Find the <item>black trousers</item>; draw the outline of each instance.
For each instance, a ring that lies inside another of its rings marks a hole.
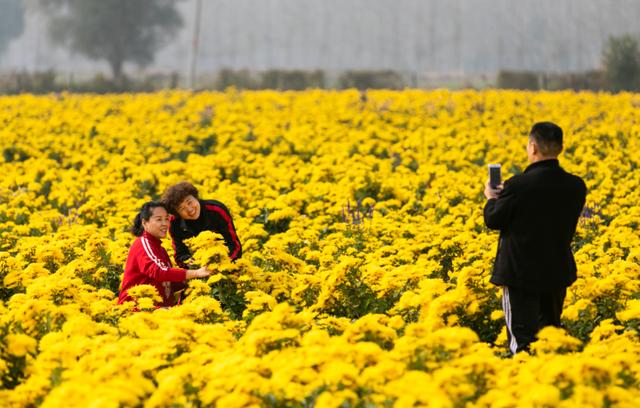
[[[560,318],[566,293],[566,288],[555,289],[548,292],[539,293],[520,288],[504,286],[502,303],[507,327],[509,349],[512,354],[523,351],[528,351],[531,343],[535,341],[538,331],[544,327],[549,326],[560,327],[561,323]]]

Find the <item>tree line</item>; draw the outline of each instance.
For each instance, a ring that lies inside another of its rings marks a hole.
[[[0,15],[0,55],[5,50],[10,41],[20,35],[24,27],[24,13],[26,8],[31,7],[43,12],[46,17],[46,27],[54,43],[92,60],[106,62],[110,69],[111,78],[100,76],[80,84],[66,80],[67,89],[84,91],[151,90],[155,87],[176,87],[178,82],[174,74],[160,81],[149,78],[135,80],[128,78],[124,70],[125,63],[132,63],[143,68],[152,63],[158,51],[168,43],[185,24],[177,8],[178,0],[31,0],[24,2],[20,0],[3,0],[3,11]],[[609,38],[602,52],[602,69],[583,73],[553,74],[537,72],[503,71],[498,74],[496,83],[497,87],[533,89],[600,89],[614,91],[628,90],[635,91],[640,90],[640,49],[638,39],[630,34]],[[278,89],[302,89],[312,87],[400,88],[415,86],[415,82],[403,74],[392,70],[349,70],[342,73],[337,80],[329,81],[323,70],[264,70],[260,72],[227,69],[219,71],[216,78],[203,86],[213,88],[232,86],[247,89],[273,88]],[[13,76],[13,88],[26,88],[32,91],[51,91],[65,87],[58,82],[56,73],[48,71],[34,74],[21,73]],[[11,87],[0,80],[0,92]]]

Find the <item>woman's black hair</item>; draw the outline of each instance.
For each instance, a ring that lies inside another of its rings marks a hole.
[[[142,223],[143,220],[148,221],[151,217],[153,213],[153,209],[159,207],[166,208],[162,203],[154,201],[144,203],[141,209],[135,218],[131,230],[132,234],[136,236],[140,236],[143,234],[144,230]]]

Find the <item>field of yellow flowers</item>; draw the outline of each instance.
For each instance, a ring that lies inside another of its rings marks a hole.
[[[223,93],[166,92],[153,94],[16,96],[0,98],[0,405],[59,407],[182,406],[265,407],[533,407],[640,406],[640,94],[555,93],[499,91],[239,92],[231,89]],[[482,215],[486,163],[501,162],[507,177],[526,168],[526,135],[534,121],[552,120],[565,129],[565,150],[560,159],[562,167],[583,177],[590,191],[574,243],[580,278],[568,291],[563,318],[565,329],[545,328],[531,355],[507,356],[499,292],[488,283],[498,235],[484,227]],[[208,280],[192,281],[183,305],[170,309],[152,310],[154,291],[142,285],[132,292],[137,304],[116,306],[118,287],[132,236],[127,230],[140,205],[182,179],[195,183],[204,198],[221,200],[230,208],[244,249],[243,259],[229,264],[214,234],[202,234],[190,243],[200,262],[209,263],[216,272]]]

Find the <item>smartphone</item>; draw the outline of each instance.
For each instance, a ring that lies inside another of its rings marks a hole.
[[[490,164],[488,165],[489,175],[489,183],[491,187],[491,188],[496,189],[501,183],[501,165],[499,164]]]

